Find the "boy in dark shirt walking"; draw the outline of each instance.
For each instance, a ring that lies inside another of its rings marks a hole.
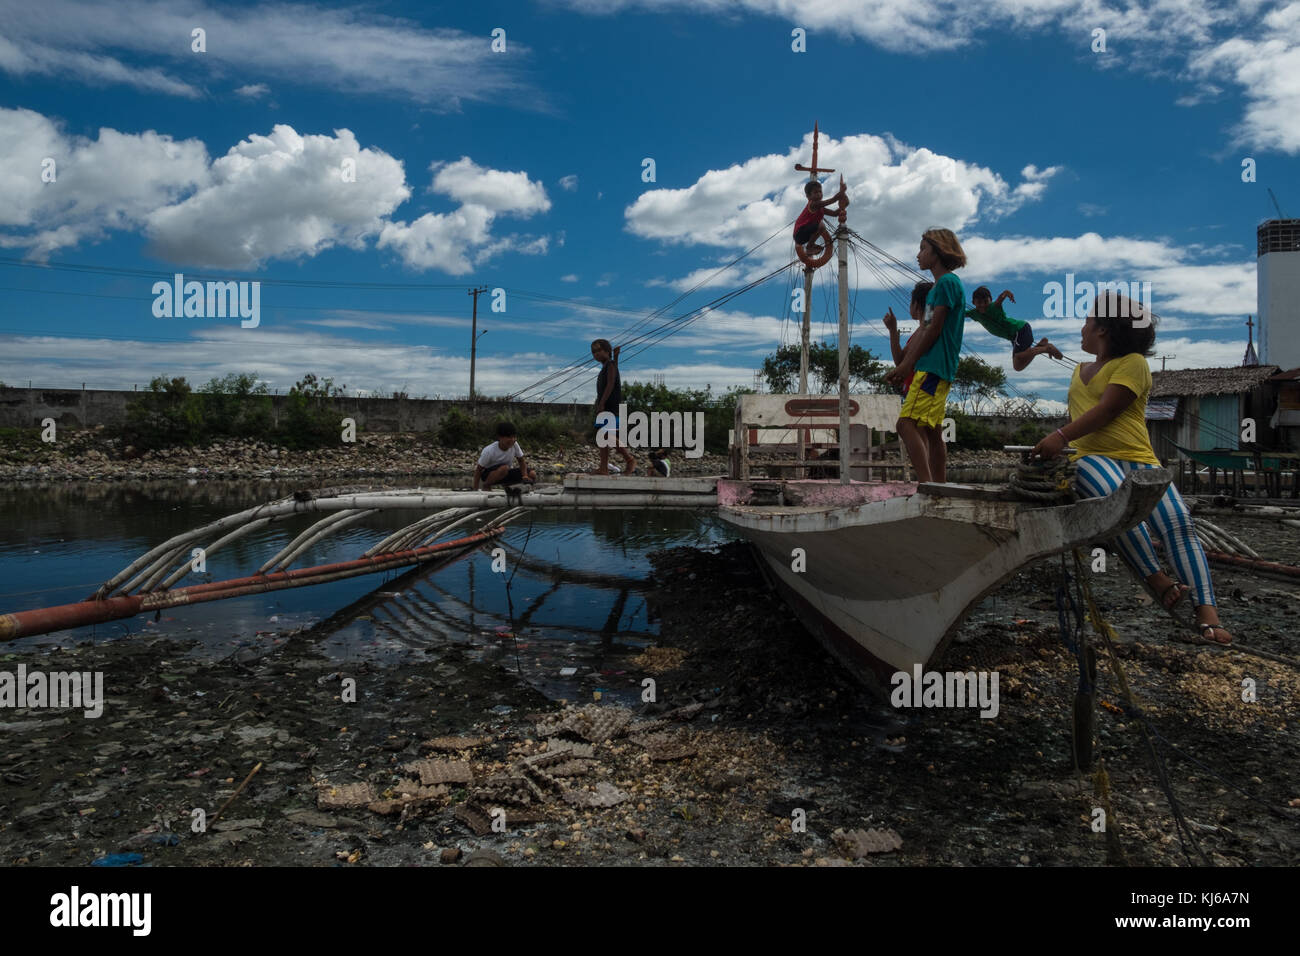
[[[628,450],[620,446],[618,436],[618,415],[621,402],[621,383],[616,360],[621,348],[613,348],[607,339],[597,339],[591,343],[591,355],[602,365],[597,382],[597,400],[594,407],[597,445],[600,451],[600,465],[595,473],[605,475],[610,474],[608,463],[610,448],[618,449],[623,457],[626,465],[625,474],[633,474],[635,467],[635,460]]]

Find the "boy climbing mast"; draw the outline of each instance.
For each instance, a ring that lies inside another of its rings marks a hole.
[[[1012,343],[1013,365],[1016,371],[1022,371],[1038,354],[1047,354],[1056,359],[1062,359],[1062,353],[1044,337],[1034,346],[1032,329],[1028,322],[1008,317],[1002,309],[1002,301],[1007,298],[1014,303],[1015,299],[1010,290],[1004,290],[993,302],[990,289],[981,285],[972,294],[972,309],[965,310],[964,317],[976,319],[991,334],[1008,340]]]
[[[837,215],[849,205],[846,189],[842,183],[839,191],[828,200],[822,200],[822,185],[813,179],[805,185],[805,192],[808,202],[796,221],[793,238],[796,245],[804,246],[807,253],[816,256],[824,250],[813,242],[822,226],[822,220],[828,212]],[[838,203],[840,207],[835,209],[829,208]]]

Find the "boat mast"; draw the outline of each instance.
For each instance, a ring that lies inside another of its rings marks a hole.
[[[847,485],[850,481],[850,461],[852,453],[849,418],[849,354],[848,301],[848,236],[845,207],[841,204],[838,219],[839,225],[835,234],[838,262],[838,340],[837,347],[839,362],[839,444],[840,484]],[[841,173],[840,186],[844,188],[843,177]]]
[[[812,280],[815,269],[812,265],[804,264],[804,285],[803,308],[801,319],[801,344],[799,390],[801,396],[808,396],[809,346]],[[809,182],[816,182],[819,173],[836,171],[829,168],[818,167],[819,126],[815,120],[811,166],[796,164],[795,170],[809,172]],[[799,461],[803,463],[806,453],[806,429],[799,428]],[[806,470],[801,466],[797,472],[797,477],[806,477]]]

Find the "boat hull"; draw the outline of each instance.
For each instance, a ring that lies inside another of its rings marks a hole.
[[[1151,512],[1170,481],[1168,471],[1157,469],[1133,473],[1113,495],[1055,507],[1008,500],[1007,494],[957,486],[923,485],[914,493],[869,500],[883,485],[829,486],[828,493],[838,495],[841,503],[831,505],[773,506],[722,503],[737,492],[719,485],[720,517],[753,544],[769,577],[805,625],[856,677],[879,688],[887,688],[893,674],[920,664],[927,669],[942,656],[962,619],[984,598],[1026,563],[1079,546],[1107,540],[1140,522]],[[856,488],[861,504],[842,503]]]

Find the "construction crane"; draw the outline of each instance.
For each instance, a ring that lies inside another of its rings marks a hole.
[[[1281,209],[1277,199],[1271,187],[1266,187],[1269,196],[1278,214],[1279,219],[1285,219],[1287,218]]]

